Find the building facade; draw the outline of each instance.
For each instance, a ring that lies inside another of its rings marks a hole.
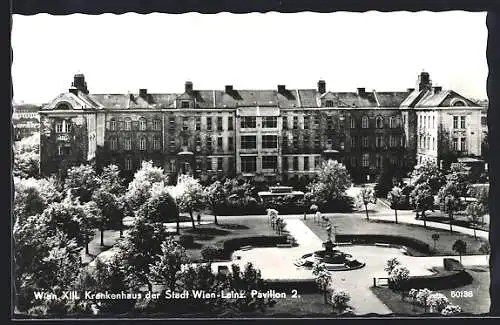
[[[18,105],[13,105],[13,109],[12,120],[14,135],[14,140],[16,141],[26,137],[28,137],[39,131],[40,127],[39,120],[39,116],[38,112],[41,107],[36,105],[24,104],[20,104]]]
[[[390,166],[402,174],[410,171],[417,162],[423,159],[439,159],[446,133],[452,141],[447,147],[471,155],[480,156],[480,106],[452,91],[443,91],[431,85],[428,73],[421,72],[416,87],[400,92],[376,92],[359,88],[354,92],[327,92],[325,81],[320,80],[314,89],[289,89],[283,84],[272,90],[239,90],[228,84],[223,90],[196,90],[192,82],[185,82],[183,93],[151,94],[145,88],[134,94],[89,94],[84,76],[77,74],[68,92],[61,94],[40,110],[41,154],[40,167],[43,174],[48,175],[81,163],[94,163],[98,169],[110,163],[118,164],[127,176],[131,176],[144,160],[150,160],[170,174],[188,173],[205,180],[227,176],[265,179],[272,183],[287,183],[306,182],[315,175],[323,160],[333,158],[344,163],[356,180],[363,181],[378,174],[382,168]],[[465,124],[468,132],[463,135],[454,127],[454,116],[466,116]],[[467,145],[454,147],[454,138],[464,138]],[[425,133],[419,132],[425,126]]]

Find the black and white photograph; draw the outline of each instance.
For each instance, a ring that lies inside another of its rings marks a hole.
[[[13,196],[12,211],[13,319],[121,318],[336,318],[360,316],[456,317],[462,315],[484,315],[490,311],[490,248],[488,111],[486,46],[488,37],[485,12],[318,12],[136,14],[12,15],[12,104]]]

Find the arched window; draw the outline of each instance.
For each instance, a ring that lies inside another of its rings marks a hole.
[[[396,118],[394,117],[390,117],[390,128],[396,128]]]
[[[146,150],[147,142],[145,137],[142,137],[140,140],[139,146],[141,151],[142,151]]]
[[[153,129],[156,131],[160,131],[161,129],[161,120],[157,119],[153,121]]]
[[[350,120],[350,126],[352,129],[356,128],[356,121],[354,117],[351,117]]]
[[[156,137],[153,140],[153,144],[154,150],[159,150],[160,148],[160,138]]]
[[[61,103],[56,106],[56,110],[71,110],[72,108],[70,104],[65,102],[63,103]]]
[[[140,118],[139,123],[139,128],[141,131],[145,131],[146,130],[147,124],[146,119],[142,118]]]
[[[131,125],[132,123],[130,118],[126,118],[125,121],[125,129],[126,131],[130,131],[131,129]]]
[[[367,116],[363,116],[362,119],[362,128],[368,128],[369,121]]]
[[[124,146],[125,148],[123,149],[127,150],[131,150],[132,149],[132,145],[131,138],[126,138],[125,141]]]
[[[117,128],[117,124],[115,119],[111,119],[110,122],[110,130],[115,131]]]
[[[465,102],[461,100],[457,100],[453,102],[452,106],[466,106]]]
[[[128,171],[131,170],[132,170],[132,159],[130,157],[126,157],[128,158],[125,158],[125,164],[124,169]]]
[[[110,146],[111,150],[117,150],[117,138],[113,137],[114,138],[111,138],[110,142]]]
[[[380,116],[379,115],[376,119],[376,127],[378,128],[382,128],[384,127],[383,122],[383,118]]]

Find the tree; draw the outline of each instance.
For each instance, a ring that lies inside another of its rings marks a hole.
[[[404,300],[404,294],[405,292],[404,287],[404,283],[409,279],[409,275],[410,273],[409,269],[401,265],[396,265],[391,271],[389,275],[389,283],[395,287],[395,288],[399,288],[401,291],[402,296],[402,300]]]
[[[465,241],[459,239],[457,240],[456,240],[452,246],[452,250],[458,253],[459,254],[460,264],[462,261],[462,255],[464,255],[466,253],[467,245]]]
[[[115,195],[112,194],[104,189],[100,188],[93,192],[92,198],[92,202],[94,202],[100,211],[100,213],[96,214],[97,218],[97,225],[99,229],[100,233],[100,245],[104,247],[104,231],[110,227],[118,219],[119,219],[122,212],[120,208],[119,203]]]
[[[433,233],[435,234],[431,234],[433,235],[431,236],[434,243],[434,247],[433,250],[436,251],[436,242],[439,240],[440,236],[438,233]]]
[[[38,131],[32,135],[15,142],[13,146],[14,151],[13,155],[14,157],[13,168],[12,172],[13,172],[14,177],[26,178],[39,177],[39,151],[40,135]]]
[[[427,184],[429,187],[433,195],[437,193],[446,180],[444,175],[439,169],[436,163],[430,160],[426,160],[421,164],[416,166],[411,174],[412,184],[416,186],[420,184]]]
[[[331,301],[334,312],[338,313],[342,313],[349,308],[348,304],[351,299],[350,295],[347,291],[343,290],[333,290],[332,293],[331,297]]]
[[[162,223],[149,223],[144,218],[138,217],[134,221],[133,225],[125,236],[124,240],[118,243],[119,253],[119,260],[123,260],[124,270],[131,288],[138,289],[143,285],[147,285],[149,291],[152,291],[152,284],[149,277],[150,265],[156,261],[158,255],[162,254],[162,245],[168,235]]]
[[[487,259],[490,252],[490,246],[488,242],[483,242],[479,248],[479,252],[485,255],[487,255]]]
[[[30,216],[42,213],[50,203],[59,202],[62,198],[57,184],[55,178],[39,179],[32,178],[26,179],[15,177],[14,180],[14,193],[13,212],[15,219],[24,219]]]
[[[93,167],[89,165],[82,165],[78,166],[72,167],[68,170],[64,183],[64,191],[71,191],[75,196],[79,198],[80,202],[85,203],[92,199],[92,194],[99,186],[99,180]]]
[[[226,191],[225,187],[220,181],[216,181],[205,188],[205,196],[208,207],[210,208],[214,216],[214,224],[218,224],[217,216],[219,208],[223,206],[228,193]]]
[[[430,312],[437,313],[441,313],[449,304],[449,302],[446,296],[441,293],[431,293],[427,298],[427,304],[430,308]]]
[[[475,239],[477,239],[476,228],[480,223],[480,221],[486,213],[486,210],[484,205],[477,201],[473,202],[471,202],[467,207],[467,213],[469,214],[470,218],[470,222],[473,228],[474,236]]]
[[[175,200],[167,188],[163,183],[154,183],[150,190],[149,198],[142,204],[137,213],[138,217],[142,217],[150,223],[162,223],[176,221],[179,229],[179,211]]]
[[[387,197],[388,200],[391,208],[394,209],[395,215],[395,221],[396,225],[398,223],[397,210],[403,198],[402,191],[400,187],[394,186],[391,191],[388,192]]]
[[[351,184],[351,180],[345,165],[333,160],[328,160],[327,162],[323,162],[320,170],[319,170],[315,180],[309,185],[309,191],[312,192],[318,202],[325,204],[332,201],[340,198],[344,196],[347,189]]]
[[[190,176],[186,175],[181,175],[181,176],[176,187],[176,191],[177,195],[176,199],[179,206],[180,211],[189,213],[192,223],[192,228],[195,229],[195,223],[193,215],[194,211],[204,208],[204,201],[203,188],[200,184],[199,181]]]
[[[179,287],[179,283],[182,277],[182,267],[190,261],[189,257],[188,257],[184,247],[174,241],[172,237],[167,237],[161,245],[161,252],[154,263],[150,267],[150,276],[151,280],[164,284],[172,291],[176,291]]]
[[[298,206],[302,207],[304,215],[303,219],[306,220],[307,218],[307,213],[311,205],[314,201],[314,195],[310,192],[306,192],[303,197],[299,199],[297,203],[299,205]]]
[[[427,228],[426,221],[426,217],[425,213],[428,209],[433,211],[434,207],[434,197],[432,194],[431,188],[428,184],[424,183],[419,183],[414,189],[411,194],[411,201],[415,208],[417,215],[420,213],[424,222],[424,227]]]
[[[376,184],[374,188],[375,194],[375,196],[379,198],[384,197],[386,197],[393,187],[394,167],[393,169],[391,165],[389,167],[387,163],[379,175]]]
[[[139,170],[135,172],[133,180],[130,182],[126,191],[125,197],[131,209],[135,212],[146,202],[150,195],[150,190],[154,183],[167,183],[168,179],[164,172],[162,168],[153,166],[152,161],[143,161]]]
[[[324,303],[327,304],[328,302],[328,293],[330,288],[332,284],[332,277],[330,273],[327,269],[325,265],[325,264],[318,262],[314,262],[312,272],[315,277],[315,281],[317,284],[320,290],[323,294],[324,299]]]
[[[450,228],[450,233],[453,231],[452,226],[454,213],[460,210],[462,206],[461,203],[457,184],[453,182],[447,182],[439,191],[438,196],[441,210],[448,213],[449,222]]]
[[[126,190],[124,183],[124,179],[120,175],[120,170],[118,166],[113,164],[111,164],[105,167],[104,167],[100,175],[100,189],[110,193],[116,196],[119,196],[124,194]]]
[[[374,192],[372,188],[367,186],[363,186],[360,191],[358,195],[358,200],[363,204],[365,208],[366,216],[367,220],[369,220],[368,210],[367,207],[369,203],[375,204],[376,202],[376,198],[374,194]]]
[[[386,263],[386,265],[384,269],[388,274],[389,275],[396,266],[401,265],[400,261],[396,258],[390,258]]]

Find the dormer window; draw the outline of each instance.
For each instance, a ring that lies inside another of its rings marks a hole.
[[[190,106],[189,101],[181,101],[181,108],[189,108]]]

